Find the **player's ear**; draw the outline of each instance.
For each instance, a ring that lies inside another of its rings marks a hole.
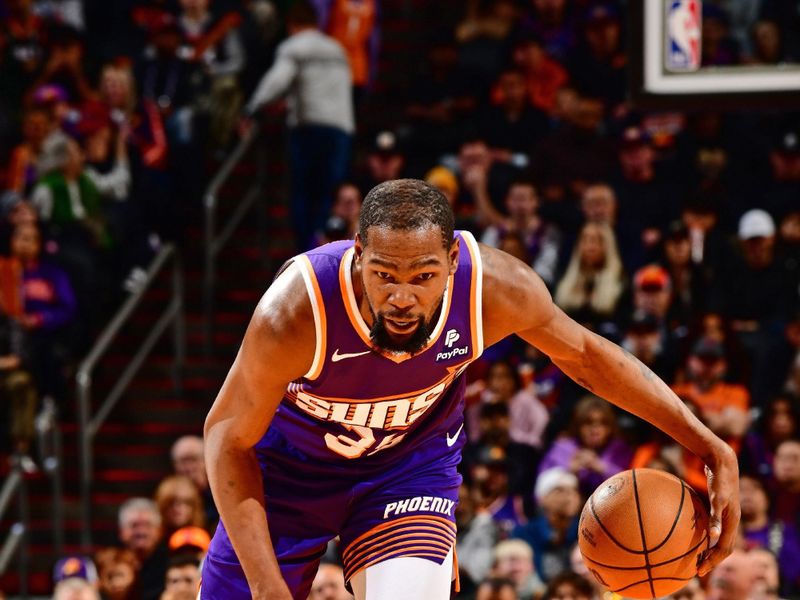
[[[455,273],[458,265],[458,261],[460,249],[460,242],[459,238],[455,238],[452,243],[448,253],[449,265],[449,270],[450,274]]]
[[[354,245],[355,259],[359,261],[363,253],[364,245],[360,233],[356,233],[355,238]]]

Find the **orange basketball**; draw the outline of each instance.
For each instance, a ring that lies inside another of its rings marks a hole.
[[[708,547],[708,514],[701,499],[684,481],[668,473],[652,469],[636,469],[622,472],[608,479],[596,489],[583,508],[579,525],[579,547],[586,565],[595,578],[610,590],[626,597],[643,599],[667,596],[685,585],[695,576],[702,554]]]

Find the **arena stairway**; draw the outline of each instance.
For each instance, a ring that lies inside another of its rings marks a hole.
[[[95,483],[92,496],[93,542],[95,548],[116,543],[118,505],[131,496],[151,496],[160,480],[171,471],[169,448],[177,436],[202,433],[202,422],[230,365],[254,307],[277,267],[294,253],[288,219],[283,135],[280,116],[268,118],[269,154],[265,206],[268,216],[268,262],[262,260],[254,219],[247,218],[219,259],[216,325],[211,356],[204,354],[202,299],[203,253],[201,204],[195,206],[182,249],[185,278],[185,316],[187,335],[187,354],[182,395],[172,388],[171,340],[168,333],[161,340],[95,438]],[[382,0],[382,45],[375,91],[359,116],[359,132],[364,138],[380,127],[397,123],[402,117],[401,101],[424,63],[427,45],[443,22],[452,23],[462,9],[457,0],[432,3],[425,0]],[[51,570],[57,558],[52,547],[52,495],[48,478],[41,471],[27,476],[30,515],[31,571],[27,582],[31,596],[49,596],[52,591]],[[164,304],[169,301],[169,274],[146,294],[141,306],[97,370],[95,399],[108,390],[136,347],[142,332],[151,327]],[[80,552],[79,462],[75,398],[71,389],[70,397],[60,409],[64,459],[65,554]],[[221,195],[222,210],[243,193],[256,168],[251,159],[240,165]],[[0,581],[0,589],[13,596],[19,585],[14,564]],[[0,524],[0,534],[5,533],[16,516],[13,510]],[[8,474],[7,461],[1,461],[0,480]],[[205,168],[210,179],[216,165]]]
[[[272,144],[268,164],[268,183],[261,209],[268,212],[268,257],[264,260],[255,225],[256,219],[251,216],[245,219],[218,260],[217,307],[212,354],[205,354],[202,301],[203,244],[201,205],[195,206],[181,251],[184,271],[186,340],[187,352],[182,393],[174,391],[172,373],[172,339],[169,331],[164,335],[98,433],[94,444],[95,480],[92,496],[93,548],[117,543],[117,513],[120,503],[133,496],[152,496],[160,480],[172,471],[168,452],[173,441],[184,434],[202,435],[202,423],[234,357],[251,314],[277,266],[294,253],[285,200],[285,167],[281,157],[284,142],[279,118],[266,125]],[[168,268],[144,297],[141,304],[99,365],[94,380],[95,411],[127,362],[170,298],[170,273]],[[31,571],[28,578],[30,595],[48,595],[52,592],[51,570],[58,557],[53,550],[52,513],[52,487],[42,471],[27,475],[30,528]],[[69,390],[70,398],[60,407],[63,454],[65,553],[81,553],[80,538],[79,469],[77,409],[73,388]],[[253,159],[243,161],[220,194],[220,224],[256,173]],[[20,588],[14,563],[0,582],[0,589],[13,595]],[[0,524],[0,532],[6,533],[17,515],[13,509]],[[5,459],[0,466],[0,480],[9,474]],[[206,170],[212,176],[218,165],[210,165]]]

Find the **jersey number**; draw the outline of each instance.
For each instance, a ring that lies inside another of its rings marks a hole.
[[[356,433],[359,439],[354,439],[345,435],[335,435],[331,433],[327,433],[324,437],[327,447],[334,452],[349,459],[353,459],[359,457],[372,448],[366,455],[371,455],[383,450],[387,449],[397,444],[405,437],[406,433],[395,433],[387,435],[378,445],[373,448],[376,442],[374,434],[371,428],[362,426],[356,426],[343,424],[344,427]]]

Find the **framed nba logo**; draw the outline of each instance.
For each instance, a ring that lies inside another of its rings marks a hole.
[[[666,10],[665,21],[666,30],[665,41],[666,45],[664,67],[668,72],[693,72],[700,68],[701,60],[701,10],[699,0],[670,0],[664,4]]]

